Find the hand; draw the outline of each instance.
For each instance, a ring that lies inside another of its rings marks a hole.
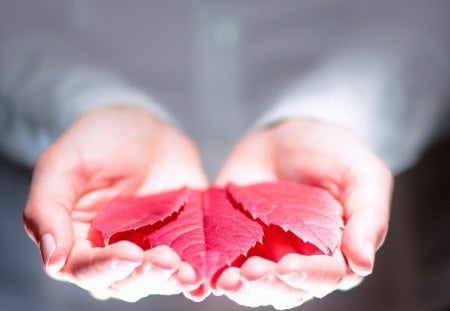
[[[149,113],[135,108],[109,107],[88,112],[73,123],[39,158],[35,166],[28,200],[24,213],[25,228],[40,248],[45,268],[49,275],[55,278],[71,282],[89,291],[98,298],[114,297],[128,301],[134,301],[151,294],[168,294],[177,293],[197,282],[195,273],[190,265],[182,262],[176,253],[168,247],[160,246],[145,252],[133,243],[124,241],[103,248],[94,246],[89,235],[90,223],[99,208],[112,199],[122,197],[147,194],[187,185],[196,188],[204,188],[207,184],[196,148],[190,140],[173,128],[153,118]]]
[[[311,121],[291,120],[251,134],[240,142],[231,153],[218,177],[217,183],[222,184],[229,182],[245,184],[283,179],[315,185],[326,189],[340,201],[344,209],[344,227],[341,246],[333,256],[307,256],[286,252],[282,258],[270,258],[250,257],[241,268],[228,268],[217,281],[216,289],[241,304],[254,306],[265,304],[271,304],[278,308],[287,308],[295,306],[312,297],[322,297],[336,289],[348,289],[360,283],[362,278],[370,274],[373,268],[375,252],[382,245],[387,231],[393,178],[387,167],[351,132],[343,127]],[[249,299],[249,291],[256,295],[265,290],[277,290],[277,295],[260,295],[265,299],[253,300]],[[255,282],[255,274],[263,282]]]

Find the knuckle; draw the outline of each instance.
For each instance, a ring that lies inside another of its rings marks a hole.
[[[28,203],[25,208],[22,214],[22,217],[25,230],[30,237],[36,241],[37,241],[37,238],[36,233],[37,229],[36,220],[38,211],[36,205],[34,204]]]

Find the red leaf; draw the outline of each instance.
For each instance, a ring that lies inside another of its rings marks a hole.
[[[180,210],[187,200],[190,190],[186,188],[178,190],[165,192],[154,195],[136,198],[129,198],[117,200],[110,203],[106,208],[99,211],[91,225],[93,229],[101,233],[105,243],[108,244],[111,237],[116,234],[139,229],[145,226],[152,225],[167,218]]]
[[[204,192],[196,192],[191,194],[183,210],[174,221],[149,234],[147,238],[151,246],[162,245],[169,245],[178,253],[183,260],[188,262],[200,273],[205,281],[210,281],[214,274],[223,267],[230,264],[242,254],[246,254],[257,242],[262,240],[263,230],[259,225],[234,208],[227,198],[225,189],[215,188],[210,188]]]
[[[338,245],[341,222],[341,207],[337,201],[323,189],[289,182],[274,182],[257,184],[245,187],[231,185],[226,188],[218,188],[212,187],[203,192],[185,189],[177,190],[139,198],[133,198],[116,201],[98,213],[92,224],[92,229],[100,234],[106,244],[121,240],[133,241],[145,249],[161,245],[168,245],[178,253],[183,260],[191,264],[200,274],[205,284],[209,284],[216,273],[226,266],[241,262],[245,256],[260,255],[276,261],[288,252],[295,251],[303,254],[332,253]]]
[[[244,187],[240,187],[233,185],[229,185],[228,190],[232,201],[250,214],[253,218],[261,221],[267,225],[275,225],[279,226],[286,231],[290,231],[305,242],[309,242],[318,248],[325,254],[332,254],[338,245],[342,223],[342,209],[340,204],[326,191],[320,188],[307,185],[284,181],[280,181],[275,183],[264,183],[256,184]]]

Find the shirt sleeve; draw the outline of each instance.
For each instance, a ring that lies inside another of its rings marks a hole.
[[[437,34],[422,33],[416,29],[405,27],[389,35],[382,28],[377,32],[367,33],[346,43],[346,47],[332,53],[310,74],[300,80],[280,98],[276,105],[257,122],[256,127],[263,127],[286,119],[299,118],[320,120],[342,125],[351,129],[364,140],[373,151],[396,173],[406,169],[415,162],[426,145],[449,125],[450,113],[449,104],[450,64],[448,42]]]
[[[125,79],[103,67],[98,66],[96,62],[76,51],[76,47],[72,46],[68,40],[47,34],[31,34],[18,37],[1,45],[0,56],[0,150],[7,156],[20,163],[27,165],[32,165],[40,153],[81,114],[92,109],[112,104],[139,107],[150,112],[156,117],[170,122],[174,122],[168,112],[161,107],[153,98],[141,90],[133,86]]]

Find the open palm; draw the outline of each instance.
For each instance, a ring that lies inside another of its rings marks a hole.
[[[270,304],[279,309],[289,308],[300,304],[313,297],[322,297],[336,289],[347,289],[357,284],[372,271],[375,252],[382,245],[387,230],[392,182],[391,173],[381,161],[350,131],[340,126],[304,120],[292,120],[252,133],[241,141],[232,152],[219,175],[217,182],[221,184],[228,182],[243,184],[284,179],[318,186],[326,189],[340,201],[344,209],[344,227],[341,246],[332,257],[323,255],[306,256],[287,251],[281,256],[250,257],[241,268],[230,268],[224,272],[216,284],[217,290],[241,304],[253,306]],[[277,295],[265,295],[261,293],[275,291]],[[276,242],[265,246],[271,248]]]
[[[93,243],[89,230],[91,221],[99,209],[112,199],[161,191],[188,185],[195,188],[204,188],[207,184],[196,148],[189,139],[173,128],[155,119],[145,111],[131,108],[111,107],[90,112],[82,116],[42,154],[35,166],[29,197],[24,213],[25,224],[27,231],[40,247],[46,271],[53,277],[74,283],[100,298],[114,297],[129,301],[134,301],[150,294],[171,294],[180,292],[186,286],[196,282],[195,275],[190,266],[183,263],[175,252],[166,246],[144,251],[132,243],[124,241],[102,248]]]

